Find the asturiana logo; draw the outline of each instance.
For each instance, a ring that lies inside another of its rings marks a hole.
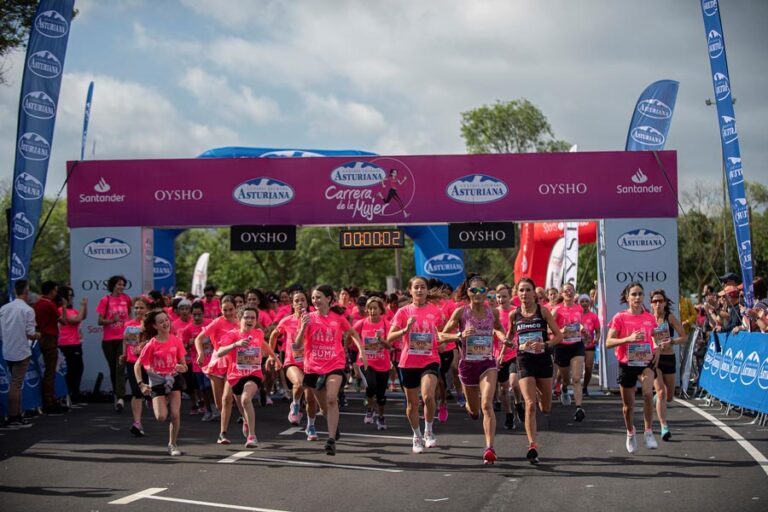
[[[703,11],[706,16],[710,17],[716,14],[718,7],[717,0],[701,0],[701,3]]]
[[[26,269],[23,263],[16,253],[13,253],[11,260],[11,277],[14,279],[19,279],[23,278],[26,274]]]
[[[353,161],[344,164],[332,170],[330,176],[332,181],[339,185],[351,187],[368,187],[382,183],[387,178],[387,172],[379,166],[373,163],[362,161]]]
[[[721,365],[719,371],[719,376],[721,380],[725,380],[728,376],[731,370],[731,366],[733,361],[733,350],[729,347],[723,356]]]
[[[68,31],[68,24],[65,18],[59,13],[53,10],[49,10],[40,14],[35,21],[35,27],[38,32],[47,37],[52,38],[59,38],[65,36]]]
[[[735,122],[735,118],[728,116],[721,116],[722,121],[721,126],[721,133],[724,144],[729,144],[733,142],[738,139],[738,134],[736,128]]]
[[[740,245],[740,249],[739,254],[742,268],[746,270],[752,270],[752,265],[751,240],[744,240]]]
[[[749,210],[746,198],[742,197],[738,197],[733,200],[732,207],[734,220],[736,221],[737,227],[745,227],[749,225]]]
[[[27,65],[29,70],[36,75],[46,79],[54,78],[60,75],[62,71],[62,64],[51,52],[44,50],[34,53],[29,57]]]
[[[637,108],[638,112],[648,117],[656,119],[668,119],[672,117],[672,109],[663,102],[654,98],[639,101]]]
[[[44,192],[44,188],[41,182],[33,176],[26,172],[22,172],[17,177],[14,183],[14,187],[16,192],[22,199],[27,200],[38,199],[42,197]]]
[[[728,157],[726,160],[726,167],[728,174],[728,179],[730,184],[733,185],[739,184],[744,182],[744,176],[743,178],[741,159],[740,157]]]
[[[659,249],[666,244],[666,240],[664,236],[650,229],[642,228],[630,231],[623,234],[618,238],[617,243],[620,248],[630,251],[637,252],[645,252]]]
[[[715,72],[713,76],[713,80],[714,84],[716,99],[718,101],[722,101],[726,99],[730,96],[731,91],[730,90],[729,81],[728,77],[724,74],[719,72]]]
[[[40,375],[36,367],[30,365],[25,375],[25,386],[32,388],[36,388],[40,383]]]
[[[12,230],[14,238],[20,240],[24,240],[32,237],[35,233],[35,227],[23,212],[19,212],[13,217]]]
[[[39,119],[50,119],[54,117],[56,110],[56,105],[52,98],[42,91],[33,91],[25,95],[22,101],[22,107],[25,113],[32,117]]]
[[[708,34],[708,49],[710,58],[713,59],[718,58],[723,52],[723,43],[722,36],[717,31],[713,29]]]
[[[45,138],[33,132],[27,132],[21,136],[18,142],[18,148],[23,157],[28,160],[45,160],[49,158],[50,152],[50,144]]]
[[[763,390],[768,389],[768,356],[762,363],[758,371],[758,376],[757,378],[758,384]]]
[[[4,367],[0,364],[0,393],[5,394],[9,393],[10,387],[10,382],[8,376]]]
[[[290,202],[294,197],[294,191],[289,185],[281,181],[267,177],[258,177],[244,182],[238,185],[233,191],[233,198],[238,202],[244,205],[251,206],[278,206]]]
[[[661,132],[651,126],[643,125],[644,126],[639,126],[633,129],[630,136],[634,140],[638,143],[649,146],[662,146],[665,142],[665,137]]]
[[[455,255],[448,253],[441,253],[427,260],[424,265],[424,269],[426,273],[437,276],[450,276],[464,273],[464,267],[462,259]]]
[[[744,355],[743,351],[739,350],[734,357],[730,370],[729,381],[735,384],[738,379],[744,362]]]
[[[173,274],[173,267],[171,263],[167,260],[161,257],[155,256],[154,258],[153,271],[155,279],[161,279],[169,277]]]
[[[488,203],[500,200],[508,194],[508,186],[501,180],[491,176],[480,174],[472,174],[457,179],[448,184],[446,191],[447,196],[456,201],[464,203]]]
[[[131,253],[131,249],[130,245],[123,241],[116,238],[108,237],[103,237],[92,241],[85,245],[83,249],[84,254],[89,257],[100,260],[113,260],[123,258]]]
[[[752,384],[756,380],[760,363],[760,357],[757,352],[753,351],[747,358],[742,366],[740,380],[743,385],[748,386]]]

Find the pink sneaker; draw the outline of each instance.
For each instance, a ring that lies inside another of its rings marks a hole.
[[[447,404],[443,403],[441,403],[438,413],[438,420],[442,423],[443,423],[447,422],[448,417],[448,413]]]

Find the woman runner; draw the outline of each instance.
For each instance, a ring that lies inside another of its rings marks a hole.
[[[386,430],[386,421],[384,415],[384,407],[386,403],[386,390],[391,366],[390,357],[390,343],[384,338],[389,330],[389,324],[383,317],[386,308],[382,299],[378,297],[372,297],[366,301],[365,309],[369,316],[356,322],[353,327],[360,337],[367,358],[368,366],[365,376],[368,384],[366,389],[367,407],[364,423],[369,424],[376,423],[378,430]],[[363,366],[363,360],[361,356],[358,360],[358,365]],[[374,412],[374,395],[377,408]]]
[[[76,403],[81,401],[80,388],[82,376],[84,370],[82,344],[82,334],[80,330],[80,324],[87,316],[87,298],[83,298],[80,303],[80,312],[74,306],[74,290],[67,286],[61,286],[58,290],[60,301],[59,316],[61,325],[58,346],[65,358],[67,369],[65,378],[71,401]]]
[[[133,299],[133,308],[135,319],[126,321],[123,337],[123,356],[125,360],[125,372],[131,391],[131,409],[133,422],[130,428],[130,433],[137,437],[145,436],[141,420],[143,404],[145,400],[145,394],[140,388],[138,380],[147,380],[146,371],[142,370],[142,378],[137,379],[135,375],[135,364],[143,348],[148,340],[143,331],[143,324],[146,314],[149,310],[149,300],[142,295]]]
[[[581,422],[585,417],[585,413],[582,407],[583,391],[581,383],[584,369],[585,348],[583,340],[582,307],[575,302],[576,295],[573,284],[567,283],[562,286],[562,301],[559,305],[552,309],[555,319],[563,334],[562,342],[555,348],[554,353],[555,364],[557,364],[562,385],[560,399],[563,406],[571,406],[571,401],[567,386],[572,384],[576,408],[573,418],[575,422]]]
[[[520,389],[517,362],[518,350],[516,346],[507,347],[500,338],[498,342],[495,355],[499,366],[498,380],[500,385],[500,396],[505,416],[504,428],[510,430],[515,429],[515,412],[513,412],[511,399],[514,399],[514,405],[519,421],[524,423],[525,413],[524,403]],[[510,315],[513,309],[511,300],[512,288],[507,284],[499,284],[496,289],[499,319],[505,333],[509,332]],[[510,388],[512,392],[512,397],[510,397]]]
[[[601,330],[599,318],[592,310],[592,303],[590,297],[586,294],[581,294],[578,301],[582,309],[582,322],[584,329],[585,361],[584,378],[582,389],[582,395],[588,395],[588,387],[591,380],[594,364],[596,347],[600,339]]]

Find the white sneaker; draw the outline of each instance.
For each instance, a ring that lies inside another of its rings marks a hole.
[[[412,452],[418,454],[423,453],[424,449],[424,440],[422,437],[414,435],[413,439],[413,443]]]
[[[560,401],[563,406],[567,407],[571,405],[571,398],[568,392],[564,390],[563,392],[562,390],[560,397]]]
[[[364,424],[370,424],[374,423],[373,412],[368,410],[364,418]]]
[[[630,435],[627,435],[626,444],[626,448],[628,452],[628,453],[633,454],[637,451],[637,448],[636,435],[634,434]]]
[[[435,436],[433,432],[427,432],[426,431],[424,441],[425,439],[425,444],[426,448],[433,448],[437,446],[437,441]]]
[[[656,441],[652,431],[650,432],[645,432],[644,435],[645,443],[647,448],[650,449],[657,449],[658,447],[657,441]]]
[[[182,452],[178,449],[177,445],[172,444],[168,444],[168,452],[170,456],[178,456],[182,455]]]

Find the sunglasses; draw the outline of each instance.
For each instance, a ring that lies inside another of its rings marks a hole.
[[[662,299],[653,299],[655,300],[651,300],[652,305],[653,304],[658,304],[663,303],[666,301]]]
[[[473,288],[469,288],[468,291],[474,294],[481,294],[486,292],[487,290],[487,288],[483,287],[471,287]]]

